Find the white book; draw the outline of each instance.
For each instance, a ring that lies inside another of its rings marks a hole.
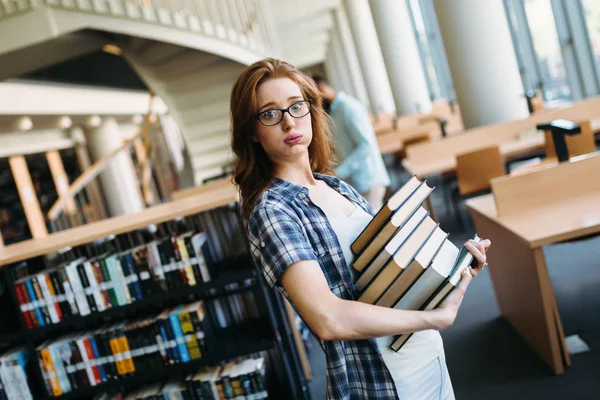
[[[453,268],[459,252],[459,249],[450,241],[446,239],[438,253],[431,263],[430,267],[426,269],[413,285],[396,304],[393,308],[408,310],[419,310],[423,305],[449,276]]]
[[[89,305],[85,297],[84,290],[79,277],[76,270],[76,264],[72,263],[65,267],[70,284],[72,290],[75,297],[75,300],[81,316],[89,315],[91,312]]]
[[[93,268],[90,261],[86,261],[84,264],[84,270],[90,285],[90,291],[94,298],[96,305],[98,311],[100,312],[105,310],[104,300],[100,292],[97,280],[93,271]]]
[[[92,369],[92,363],[88,356],[85,345],[83,342],[86,338],[86,334],[83,334],[77,338],[76,343],[80,351],[85,368],[91,386],[96,386],[97,383],[94,375]]]
[[[43,273],[36,276],[39,285],[47,307],[51,321],[55,324],[60,322],[60,319],[58,315],[57,311],[55,307],[55,299],[51,294],[48,287],[46,278],[46,274]]]
[[[378,273],[388,262],[419,224],[427,217],[428,213],[423,207],[420,207],[409,219],[399,231],[393,236],[385,247],[364,271],[355,284],[358,291],[362,291]]]

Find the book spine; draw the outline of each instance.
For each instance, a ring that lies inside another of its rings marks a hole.
[[[57,294],[51,279],[50,272],[45,275],[45,281],[46,287],[54,309],[54,312],[57,317],[57,322],[63,321],[64,318]]]
[[[109,262],[109,258],[106,258],[102,260],[101,259],[100,263],[102,271],[104,277],[104,281],[106,286],[106,290],[110,299],[111,307],[118,307],[119,305],[116,295],[116,292],[114,286],[114,282],[113,277],[111,274],[108,266]]]
[[[90,308],[85,296],[84,290],[75,267],[74,265],[70,265],[65,268],[68,278],[68,280],[72,289],[77,306],[77,308],[81,316],[85,316],[91,314]]]
[[[197,284],[195,278],[194,272],[191,264],[190,259],[184,239],[180,238],[177,241],[177,245],[180,253],[181,261],[187,282],[188,286],[194,286]]]
[[[60,345],[55,343],[48,346],[51,355],[58,380],[61,388],[61,392],[64,393],[70,392],[71,390],[70,384],[67,377],[67,374],[62,361],[62,357],[60,357],[60,353],[56,346]]]
[[[175,340],[177,344],[177,349],[180,356],[181,362],[186,362],[190,361],[190,356],[186,345],[185,340],[178,317],[178,312],[180,311],[179,309],[169,314],[169,321],[175,336]]]
[[[14,282],[13,286],[20,308],[21,312],[22,312],[26,327],[29,329],[34,328],[35,325],[32,319],[32,315],[33,307],[31,303],[24,293],[24,284],[21,282]]]
[[[37,325],[42,327],[46,325],[45,321],[43,317],[35,291],[32,284],[31,279],[25,279],[24,282],[29,296],[31,300],[31,304],[35,313],[36,318],[37,322]]]
[[[97,284],[98,297],[104,311],[109,309],[111,307],[110,300],[106,288],[107,286],[104,279],[99,262],[97,260],[92,262],[91,263],[91,271]]]
[[[120,348],[119,340],[115,332],[113,330],[110,334],[109,344],[114,358],[117,370],[119,376],[122,376],[126,374],[126,370],[123,361],[123,355]]]
[[[131,253],[126,254],[126,258],[129,268],[131,271],[132,293],[135,293],[135,297],[139,300],[143,299],[144,295],[142,289],[138,272],[132,257]]]
[[[123,361],[125,368],[126,373],[131,373],[135,372],[135,367],[131,353],[129,343],[124,333],[123,329],[120,329],[119,336],[119,346],[122,351],[123,357]]]
[[[52,297],[47,285],[46,274],[41,274],[35,277],[37,281],[43,298],[46,306],[48,310],[48,314],[50,318],[50,322],[53,324],[59,323],[60,321],[59,317],[56,311]]]
[[[72,358],[72,362],[76,369],[77,383],[80,388],[89,387],[93,385],[90,381],[85,362],[81,353],[81,351],[75,339],[73,339],[68,341],[73,355]]]
[[[97,312],[98,310],[95,301],[93,293],[92,288],[86,274],[85,268],[83,264],[76,265],[76,270],[83,289],[84,294],[91,313]]]
[[[186,273],[184,267],[185,265],[181,259],[181,255],[178,244],[177,238],[176,234],[171,237],[171,244],[174,254],[174,259],[176,263],[176,269],[179,274],[179,281],[181,285],[187,286],[188,284]]]
[[[46,372],[53,396],[56,397],[60,396],[62,393],[60,385],[54,366],[50,351],[48,348],[43,348],[40,352],[41,357],[44,368]]]
[[[80,314],[77,304],[73,289],[70,283],[67,272],[65,268],[62,268],[57,271],[58,273],[59,280],[62,284],[64,291],[66,301],[68,305],[70,315],[74,316]]]
[[[190,358],[193,360],[201,358],[201,352],[190,315],[190,312],[181,312],[179,315],[179,320],[181,327],[183,333]]]
[[[37,298],[39,302],[41,314],[42,314],[45,324],[48,325],[52,323],[48,309],[46,300],[43,295],[40,285],[37,279],[37,277],[33,277],[31,280]]]
[[[90,336],[87,340],[89,342],[89,346],[91,350],[93,358],[94,358],[94,362],[97,368],[101,382],[106,382],[108,379],[106,371],[104,365],[106,361],[102,357],[99,350],[98,345],[94,336]]]
[[[69,342],[66,341],[60,344],[60,350],[61,358],[63,361],[66,374],[70,384],[71,390],[77,390],[79,387],[77,380],[77,372],[74,359],[74,356]]]
[[[79,349],[88,379],[91,386],[96,386],[99,382],[99,378],[97,381],[95,372],[92,367],[92,363],[90,361],[90,357],[88,351],[84,342],[84,337],[76,340],[77,345]]]
[[[166,318],[161,320],[163,324],[167,338],[168,345],[171,350],[172,361],[171,364],[176,363],[180,363],[181,361],[180,355],[177,346],[177,344],[173,329],[172,328],[168,316]]]
[[[65,295],[65,291],[59,277],[59,272],[56,270],[49,273],[52,285],[48,285],[53,287],[55,293],[58,306],[60,308],[63,320],[68,319],[72,317],[70,308]]]
[[[100,312],[105,311],[105,307],[97,280],[96,279],[96,275],[94,272],[92,264],[89,260],[83,263],[83,264],[86,277],[90,285],[90,291],[93,297],[96,307],[97,311]]]

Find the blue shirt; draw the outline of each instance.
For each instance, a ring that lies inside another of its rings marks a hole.
[[[336,175],[352,186],[360,193],[365,194],[374,186],[390,186],[390,179],[379,149],[375,133],[366,108],[357,100],[340,90],[336,95],[330,107],[330,115],[335,125],[332,129],[336,140],[336,151],[340,164],[335,171]]]
[[[350,300],[357,300],[359,296],[354,284],[337,237],[323,211],[310,200],[308,188],[275,178],[272,184],[259,199],[252,212],[249,223],[249,238],[251,251],[254,262],[260,266],[268,284],[278,289],[294,306],[281,283],[281,278],[287,267],[301,260],[313,260],[319,264],[332,292],[341,299]],[[342,341],[338,340],[323,341],[318,339],[326,355],[327,391],[327,399],[344,400],[385,399],[397,399],[395,386],[390,374],[380,354],[375,339]],[[337,178],[314,173],[315,178],[321,180],[373,216],[374,211],[370,204],[349,185]]]

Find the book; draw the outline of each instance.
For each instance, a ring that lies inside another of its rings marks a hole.
[[[418,310],[430,310],[435,309],[458,284],[461,279],[461,275],[465,268],[469,267],[474,258],[464,245],[460,251],[450,241],[445,241],[443,246],[430,268],[433,272],[424,280],[425,284],[421,287],[416,288],[418,296],[407,299],[413,303],[403,302],[404,297],[396,304],[395,308]],[[396,337],[391,344],[391,348],[398,352],[413,334],[403,334]],[[481,240],[476,234],[473,238],[476,242]],[[436,266],[432,265],[439,259]],[[457,255],[453,259],[452,255]],[[404,308],[408,306],[412,308]]]
[[[374,304],[394,281],[399,275],[403,274],[404,269],[409,265],[424,244],[435,229],[437,225],[431,218],[426,217],[409,236],[405,242],[394,254],[392,258],[364,290],[359,298],[359,301]]]
[[[386,202],[371,221],[352,244],[351,249],[354,254],[359,254],[365,247],[370,240],[389,219],[391,216],[400,206],[414,191],[420,184],[420,182],[415,176],[406,183],[392,196]]]
[[[379,254],[369,265],[363,272],[355,283],[357,290],[362,291],[381,269],[384,265],[388,263],[395,253],[411,234],[414,230],[428,215],[427,211],[424,208],[420,207],[410,218],[406,223],[390,240]]]
[[[434,189],[413,176],[409,181],[398,190],[367,225],[351,246],[357,256],[352,266],[359,274],[354,284],[359,293],[358,301],[381,306],[409,310],[422,310],[436,308],[460,281],[460,274],[473,258],[465,247],[460,250],[448,239],[448,235],[430,216],[422,205]],[[398,351],[410,337],[410,335],[400,335],[394,339],[391,348]],[[480,240],[476,234],[473,240]]]
[[[410,288],[414,283],[424,272],[430,265],[433,259],[442,246],[448,235],[438,225],[433,233],[409,265],[404,271],[388,288],[382,297],[376,303],[376,305],[387,307],[393,306]]]
[[[407,222],[410,217],[421,205],[434,188],[427,186],[427,184],[424,180],[403,204],[393,213],[391,217],[371,239],[367,246],[363,250],[353,264],[353,266],[357,271],[362,272],[376,256],[379,252],[389,241],[398,230]]]

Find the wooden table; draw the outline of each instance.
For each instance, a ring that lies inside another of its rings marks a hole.
[[[415,129],[399,130],[394,130],[392,129],[377,135],[377,140],[380,151],[382,155],[395,153],[402,150],[404,147],[404,141],[417,137],[427,135],[431,137],[431,133],[428,129],[420,128],[413,128]]]
[[[508,322],[556,374],[562,374],[566,366],[570,365],[570,358],[565,343],[565,338],[543,251],[543,246],[575,239],[600,233],[600,181],[597,177],[600,166],[600,155],[596,154],[586,157],[581,157],[571,161],[522,175],[498,178],[492,181],[492,194],[468,200],[467,205],[473,217],[478,235],[491,239],[493,244],[488,254],[489,269],[500,310]]]
[[[461,134],[433,141],[429,143],[417,144],[407,149],[407,156],[402,163],[407,172],[422,178],[432,175],[454,172],[456,168],[456,155],[494,145],[498,145],[504,157],[509,159],[536,152],[544,148],[544,140],[543,135],[526,138],[520,138],[522,132],[533,129],[539,123],[560,118],[578,121],[587,120],[592,120],[592,129],[596,132],[600,131],[600,97],[595,97],[575,104],[571,106],[533,115],[526,119],[497,124],[489,125],[468,130]]]

